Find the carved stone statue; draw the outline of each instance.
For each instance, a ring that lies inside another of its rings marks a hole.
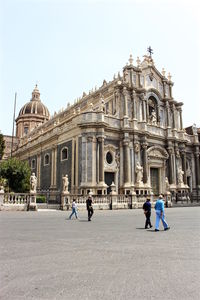
[[[135,143],[134,145],[134,149],[136,153],[138,153],[140,148],[139,143]]]
[[[92,101],[89,106],[90,108],[89,107],[90,111],[93,111],[94,110]]]
[[[105,112],[105,102],[103,96],[100,97],[100,102],[99,109],[101,112]]]
[[[157,124],[157,118],[155,110],[152,110],[151,117],[150,115],[150,120],[153,125]]]
[[[168,177],[165,177],[165,186],[166,192],[169,191],[170,185],[169,184]]]
[[[177,158],[180,158],[180,153],[178,149],[176,149],[175,153]]]
[[[179,167],[178,172],[178,183],[179,185],[183,184],[183,178],[184,170],[183,172],[181,167]]]
[[[68,189],[69,182],[67,173],[66,175],[62,177],[63,187],[63,192],[65,192],[65,193],[69,192]]]
[[[195,135],[197,135],[197,129],[196,124],[193,124],[192,128],[194,136]]]
[[[30,176],[30,192],[32,193],[36,193],[37,183],[37,176],[36,178],[35,173],[31,173],[33,174]]]
[[[143,175],[143,167],[139,164],[141,163],[137,162],[136,167],[136,183],[138,184],[142,183]]]

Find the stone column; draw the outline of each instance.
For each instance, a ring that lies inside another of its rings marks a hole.
[[[128,111],[127,96],[127,91],[125,86],[123,89],[124,105],[124,109],[123,122],[123,126],[125,127],[129,127],[128,115]]]
[[[93,136],[88,136],[87,139],[87,182],[91,184],[93,176],[92,177],[93,171],[92,173],[93,169]]]
[[[97,185],[95,184],[97,183],[96,179],[97,175],[96,177],[97,169],[96,167],[97,163],[96,157],[97,149],[97,142],[96,137],[93,137],[92,152],[93,161],[92,164],[92,180],[93,184]]]
[[[147,122],[145,121],[147,121],[146,114],[146,101],[144,97],[142,100],[142,102],[143,108],[142,106],[143,113],[142,111],[143,115],[143,121]]]
[[[118,116],[119,116],[120,110],[119,103],[120,103],[119,99],[120,97],[120,93],[118,89],[116,89],[115,94],[115,105],[116,103],[115,107],[117,115]]]
[[[182,115],[182,109],[179,110],[180,114],[180,129],[183,130],[183,126]]]
[[[54,185],[56,188],[57,184],[57,147],[55,147],[54,154]]]
[[[176,121],[176,108],[174,104],[172,105],[173,109],[173,129],[176,129],[177,128]]]
[[[195,157],[195,161],[196,177],[196,185],[197,187],[199,186],[200,188],[200,162],[199,157],[200,155],[198,146],[197,145],[195,151],[194,155]]]
[[[170,103],[166,102],[166,109],[167,115],[166,113],[167,117],[167,127],[171,127],[170,124],[170,111],[169,104]]]
[[[124,139],[123,143],[124,151],[124,184],[126,184],[130,185],[130,154],[129,141],[128,139]]]
[[[147,183],[148,179],[148,171],[147,156],[147,143],[143,143],[142,145],[143,153],[143,183]]]
[[[81,183],[84,184],[87,180],[87,141],[85,136],[82,136],[82,159],[81,163],[82,167],[81,178]]]
[[[137,119],[137,110],[136,99],[136,95],[135,91],[132,92],[133,106],[133,119]]]
[[[56,187],[56,172],[57,174],[56,170],[57,156],[57,149],[55,146],[52,150],[52,155],[51,170],[51,184],[50,188],[53,189],[57,188]]]
[[[104,137],[98,137],[99,147],[99,183],[103,183],[104,185]]]
[[[71,166],[71,192],[74,193],[74,182],[75,166],[75,157],[74,157],[76,145],[75,139],[73,137],[72,142],[72,153],[71,157],[72,161]]]
[[[134,155],[133,142],[131,142],[130,147],[130,158],[131,164],[130,162],[131,170],[131,185],[134,185],[135,179],[135,173],[134,169],[135,171],[134,160]]]
[[[175,184],[175,176],[174,161],[174,156],[175,156],[173,147],[171,146],[168,147],[169,159],[169,183],[171,184]]]
[[[41,153],[37,154],[37,185],[38,189],[40,189],[41,183],[40,179],[41,169],[41,154],[39,154]]]
[[[184,151],[181,152],[182,165],[182,169],[184,172],[183,177],[183,181],[186,186],[187,182],[186,169],[186,152]]]
[[[79,179],[79,162],[80,164],[79,159],[79,139],[80,138],[76,137],[76,153],[75,168],[75,193],[77,193],[78,195],[79,181],[78,183]]]

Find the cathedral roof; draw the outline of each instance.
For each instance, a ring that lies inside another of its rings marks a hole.
[[[41,102],[39,89],[38,89],[37,85],[36,85],[32,93],[32,99],[24,105],[21,109],[19,113],[18,118],[24,115],[30,114],[43,117],[49,119],[50,115],[48,110],[46,106]]]

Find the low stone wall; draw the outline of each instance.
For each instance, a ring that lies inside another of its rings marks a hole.
[[[28,210],[27,205],[28,204],[4,204],[0,206],[0,211],[26,211]]]
[[[93,195],[93,205],[94,209],[98,210],[121,209],[133,209],[142,208],[143,204],[146,200],[147,195],[123,195],[112,194],[108,195]],[[53,197],[49,197],[49,201],[45,203],[36,203],[35,209],[54,209],[71,210],[71,206],[73,199],[76,199],[77,205],[79,210],[86,210],[86,204],[87,196],[80,195],[60,194],[59,193],[61,201],[57,201],[58,195],[57,191],[55,200],[52,195],[56,193],[50,195]],[[35,197],[41,194],[35,194],[34,196],[30,194],[26,194],[0,193],[0,210],[13,211],[26,211],[32,208],[30,206],[31,197]],[[169,192],[165,197],[165,203],[166,207],[177,206],[185,206],[200,205],[199,202],[192,201],[188,198],[184,197],[180,198],[173,198]],[[151,195],[150,198],[151,198],[152,208],[154,207],[155,203],[157,197]]]

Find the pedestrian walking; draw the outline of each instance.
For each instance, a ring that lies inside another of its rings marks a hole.
[[[88,198],[86,201],[86,206],[88,213],[88,221],[91,221],[91,218],[93,214],[94,213],[92,203],[93,205],[92,196],[90,192]]]
[[[146,219],[145,225],[145,229],[148,229],[148,225],[150,229],[151,228],[152,228],[150,217],[151,217],[151,205],[150,198],[147,198],[145,203],[143,204],[143,208]]]
[[[74,213],[77,220],[78,219],[77,206],[76,199],[73,199],[72,206],[72,212],[69,217],[70,221]]]
[[[164,205],[163,196],[161,195],[160,194],[155,204],[156,218],[155,231],[159,231],[159,224],[161,219],[164,229],[165,230],[169,230],[170,228],[167,223],[165,219]]]

